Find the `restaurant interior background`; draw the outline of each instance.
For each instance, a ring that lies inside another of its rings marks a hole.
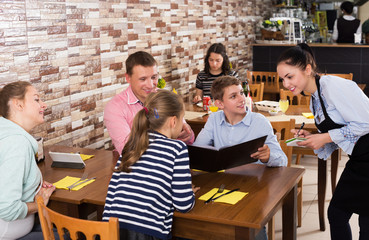
[[[43,137],[45,145],[60,145],[93,148],[111,148],[111,141],[103,123],[103,110],[106,103],[115,95],[127,87],[124,75],[125,71],[124,63],[129,54],[141,50],[150,52],[158,62],[160,73],[167,82],[167,88],[175,87],[178,92],[185,97],[194,89],[197,73],[204,68],[203,60],[206,50],[212,42],[223,42],[234,68],[239,71],[241,78],[245,78],[247,69],[252,69],[252,43],[261,38],[260,23],[285,8],[297,9],[301,6],[310,6],[307,12],[311,11],[312,1],[294,1],[292,7],[276,6],[277,1],[267,0],[225,0],[213,1],[191,0],[187,1],[167,0],[148,1],[130,0],[0,0],[0,86],[10,82],[22,80],[31,81],[40,92],[49,107],[45,113],[45,123],[34,130],[33,135]],[[362,21],[369,18],[369,2],[358,7],[358,16]],[[327,6],[330,1],[315,4],[317,10],[320,4]],[[333,2],[333,6],[337,7],[341,3]],[[293,3],[286,1],[286,5]]]

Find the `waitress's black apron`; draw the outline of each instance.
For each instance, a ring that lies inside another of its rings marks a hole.
[[[333,206],[346,211],[369,216],[369,134],[360,137],[354,147],[352,154],[351,154],[343,172],[340,178],[330,203]],[[327,112],[322,100],[320,90],[319,76],[316,76],[316,83],[322,110],[326,119],[319,124],[314,120],[317,127],[321,133],[327,133],[329,130],[343,127],[343,125],[337,124],[328,116]],[[315,109],[313,104],[314,116],[315,114]]]

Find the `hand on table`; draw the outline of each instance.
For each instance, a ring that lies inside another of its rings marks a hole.
[[[52,184],[48,182],[44,181],[40,190],[36,195],[42,197],[45,205],[47,205],[50,197],[51,195],[55,190],[55,186]]]
[[[200,188],[201,187],[196,187],[193,183],[192,185],[192,189],[194,193],[195,194]]]
[[[269,149],[268,145],[264,144],[263,147],[258,148],[258,151],[250,155],[252,158],[261,160],[264,164],[265,163],[269,161],[270,153],[270,147]]]
[[[197,103],[201,101],[202,99],[200,95],[196,95],[193,99],[193,103]]]

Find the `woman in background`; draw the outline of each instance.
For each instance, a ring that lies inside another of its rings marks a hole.
[[[0,239],[8,240],[13,239],[42,239],[42,232],[31,232],[34,226],[35,214],[37,211],[37,205],[35,201],[35,195],[41,195],[46,205],[50,196],[55,189],[54,185],[42,181],[42,176],[34,158],[38,148],[37,142],[29,133],[34,127],[44,122],[44,112],[46,108],[45,103],[41,100],[38,92],[29,82],[19,81],[4,86],[0,91],[0,187],[1,191],[0,198]]]
[[[213,81],[217,78],[221,76],[227,75],[234,76],[238,78],[238,73],[232,70],[230,64],[226,51],[225,46],[221,43],[213,43],[209,48],[206,55],[204,60],[205,66],[204,70],[199,72],[197,76],[196,83],[196,94],[193,100],[194,104],[203,100],[203,96],[209,96],[212,98],[210,90]]]
[[[354,81],[347,80],[339,77],[327,75],[321,76],[317,75],[317,66],[311,48],[305,44],[300,44],[295,47],[287,49],[280,57],[277,63],[277,71],[279,76],[283,81],[283,85],[295,95],[299,95],[302,91],[311,93],[310,108],[314,115],[315,123],[319,131],[316,135],[304,130],[298,131],[294,129],[292,133],[308,139],[298,143],[298,145],[313,148],[320,159],[327,159],[335,149],[340,148],[348,154],[349,159],[337,185],[328,209],[328,217],[330,225],[331,239],[335,240],[340,239],[348,240],[352,239],[349,221],[353,213],[359,214],[360,240],[369,239],[369,114],[369,99],[357,85]]]

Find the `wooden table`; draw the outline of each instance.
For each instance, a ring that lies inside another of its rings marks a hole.
[[[203,201],[196,200],[195,208],[190,212],[185,214],[174,212],[173,235],[195,239],[221,239],[253,239],[256,232],[268,222],[277,211],[282,204],[283,208],[283,239],[296,239],[296,185],[301,178],[305,170],[296,168],[269,168],[262,165],[250,164],[229,170],[225,173],[216,173],[194,174],[193,179],[194,184],[201,187],[200,192],[196,194],[196,198],[216,187],[223,182],[228,190],[239,186],[240,190],[250,193],[235,205],[216,203],[205,205]],[[95,181],[78,191],[56,190],[50,198],[49,207],[73,217],[85,218],[90,209],[102,211],[105,201],[107,189],[116,160],[111,151],[74,148],[57,146],[53,146],[44,150],[71,152],[78,151],[85,154],[95,154],[94,158],[86,161],[86,168],[82,170],[59,168],[50,168],[51,162],[48,153],[44,162],[39,165],[46,181],[55,182],[68,175],[78,177],[85,171],[89,172],[89,177],[97,177]],[[101,219],[101,214],[97,219]]]
[[[86,219],[88,214],[92,211],[98,210],[99,215],[98,218],[101,218],[102,209],[104,205],[108,186],[112,174],[112,170],[116,163],[118,157],[113,157],[113,152],[105,150],[97,150],[91,149],[75,148],[60,146],[51,146],[45,148],[45,161],[38,164],[45,180],[53,183],[58,181],[66,176],[81,177],[85,171],[88,172],[88,178],[96,177],[96,181],[77,191],[70,191],[58,189],[55,190],[50,199],[49,206],[53,209],[61,213],[78,218]],[[86,167],[83,169],[51,168],[51,161],[48,151],[61,152],[79,152],[83,154],[94,155],[94,157],[86,161]]]
[[[327,161],[318,158],[318,202],[319,220],[320,230],[325,232],[325,199],[326,195],[327,175]],[[331,156],[331,182],[332,194],[334,191],[336,186],[337,178],[338,163],[340,158],[340,150],[335,150]],[[208,115],[191,119],[186,119],[186,122],[190,125],[194,132],[196,136],[201,130],[204,126],[208,118]],[[285,115],[300,115],[304,112],[310,112],[309,106],[304,107],[300,107],[291,105],[287,111]],[[202,112],[206,114],[203,110],[195,105],[190,103],[186,103],[185,106],[186,111]],[[311,131],[316,131],[316,127],[315,124],[306,124],[304,129]],[[271,115],[267,112],[260,111],[260,113],[267,117]],[[300,123],[296,123],[296,128],[300,127]]]

